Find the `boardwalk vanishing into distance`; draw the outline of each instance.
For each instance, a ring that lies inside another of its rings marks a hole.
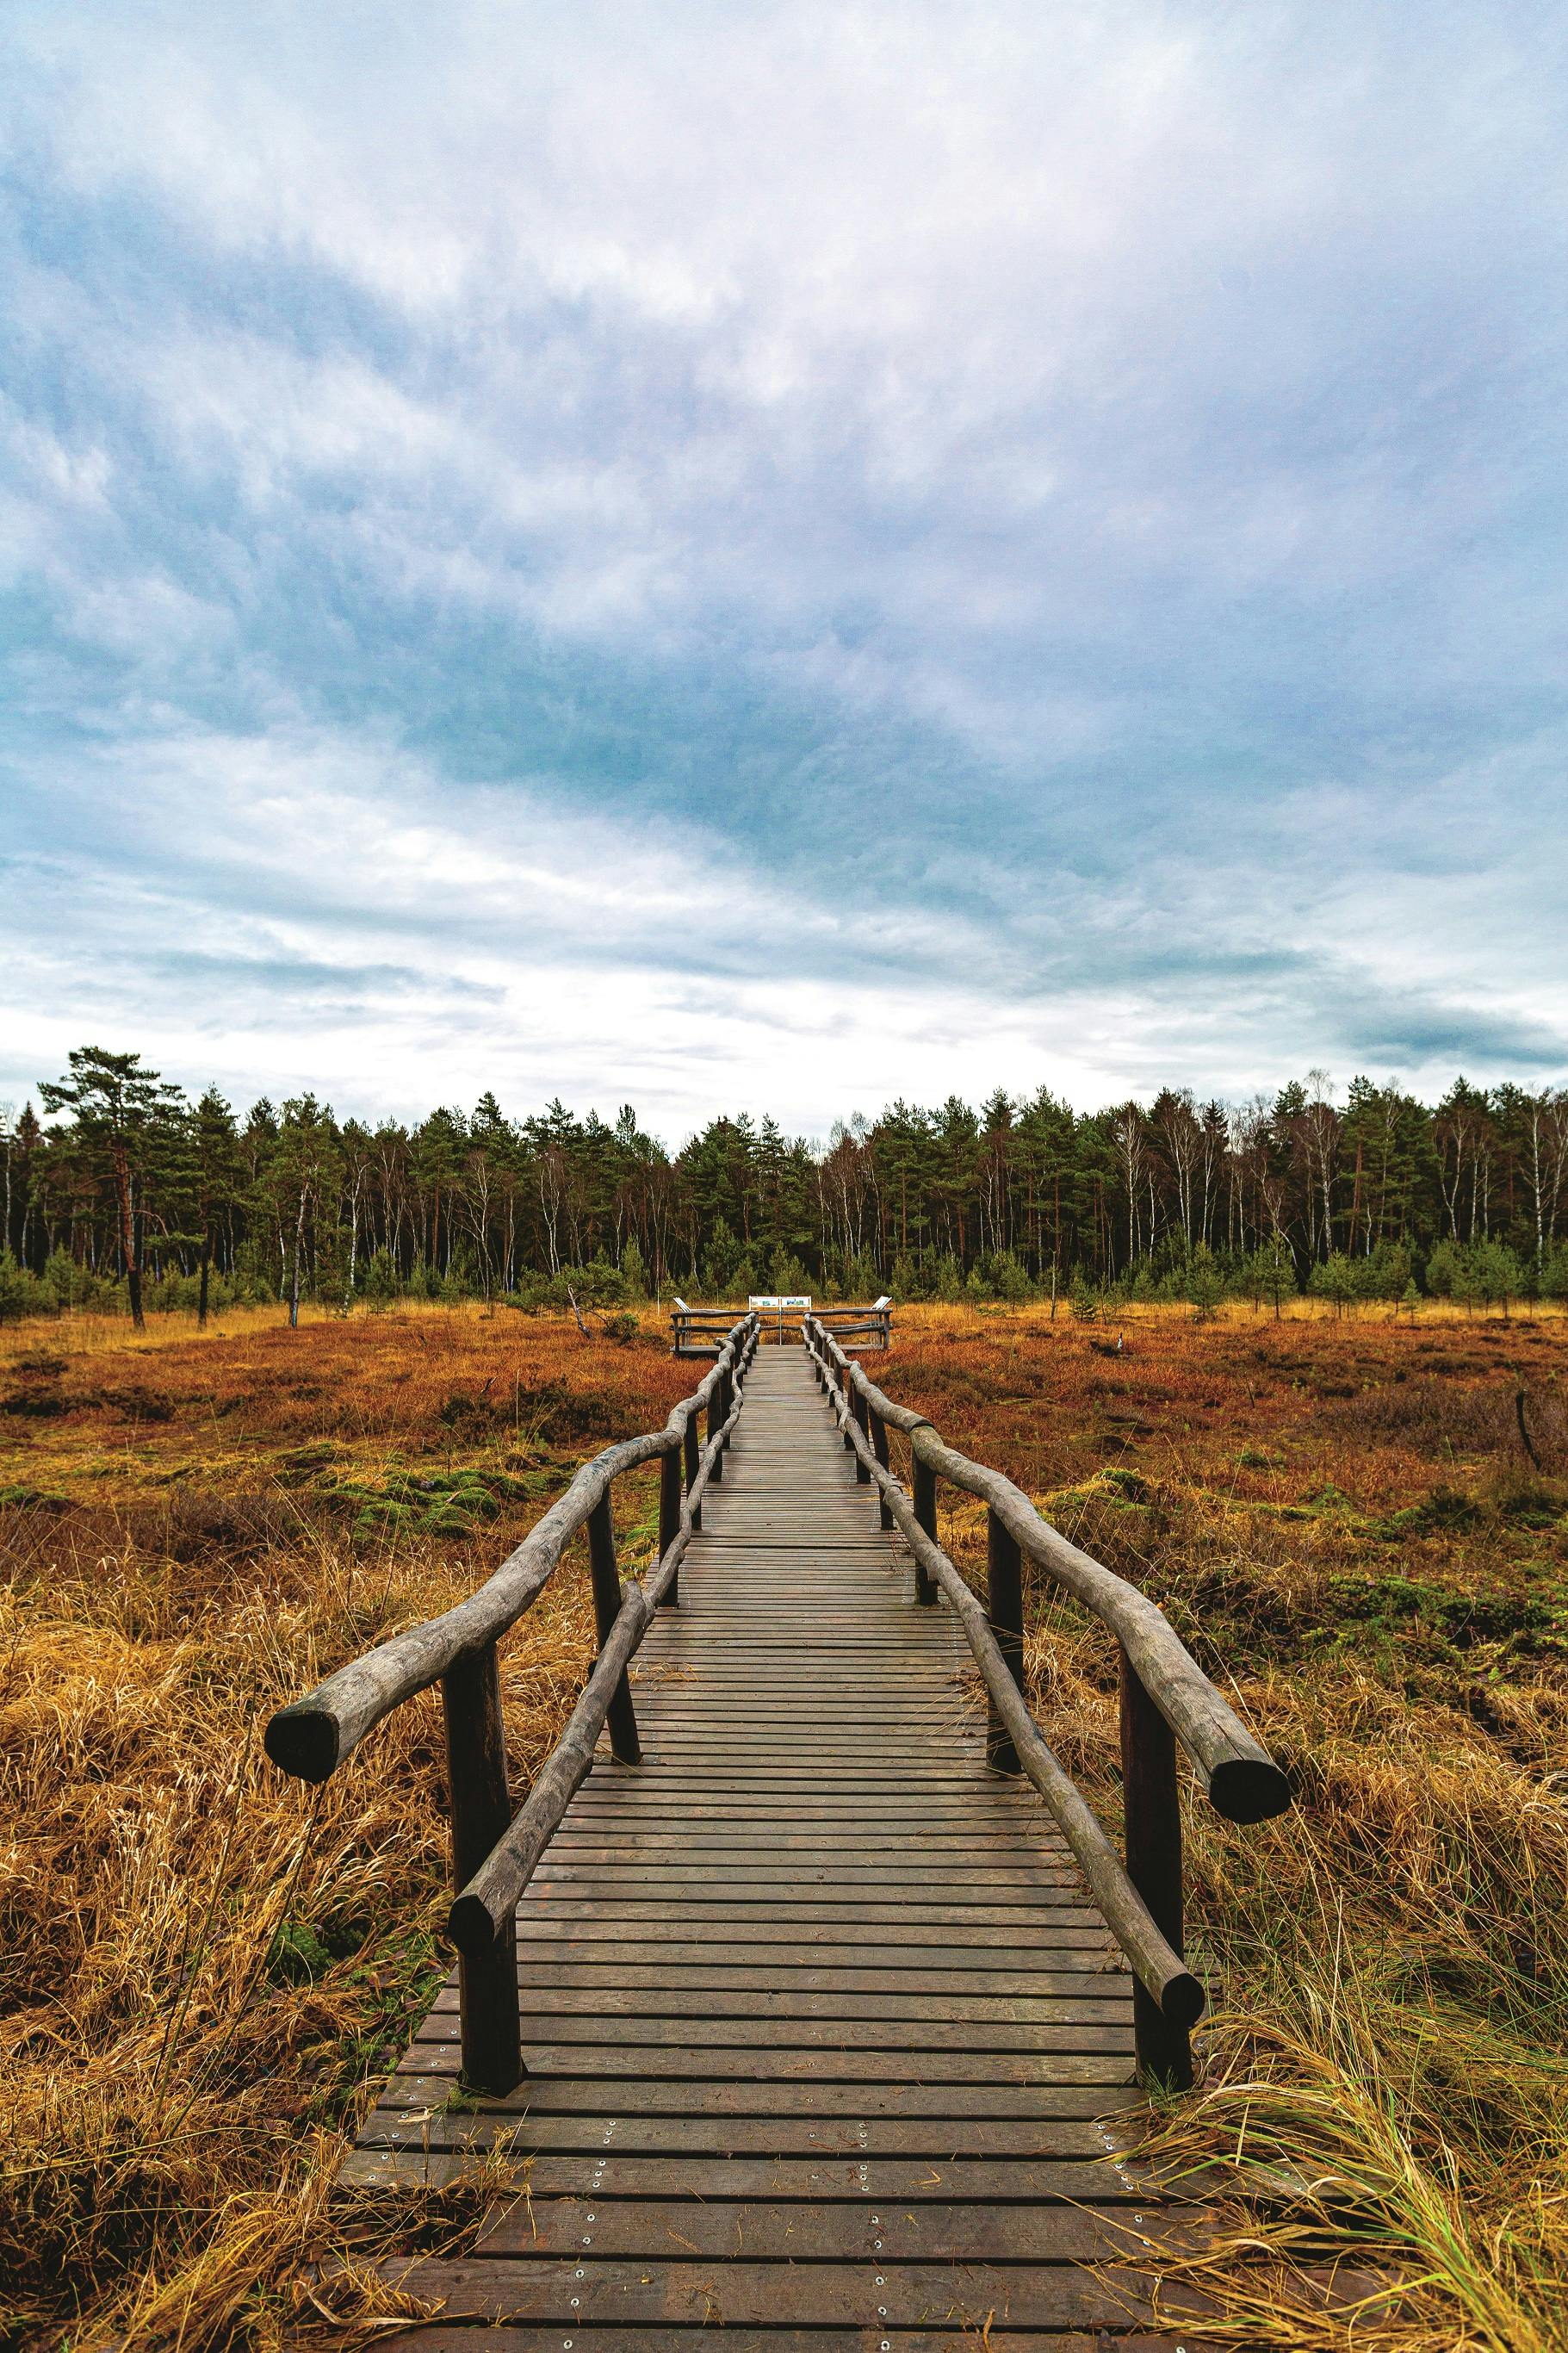
[[[890,1406],[816,1325],[812,1345],[764,1347],[740,1328],[708,1379],[709,1446],[697,1455],[695,1411],[661,1438],[672,1607],[616,1583],[607,1498],[586,1512],[600,1600],[601,1660],[566,1737],[514,1821],[495,1791],[496,1725],[487,1732],[493,1842],[465,1845],[461,1815],[482,1783],[453,1713],[477,1687],[468,1660],[446,1668],[465,1983],[449,1980],[361,2133],[344,2184],[438,2188],[486,2147],[527,2158],[526,2194],[501,2200],[466,2254],[395,2264],[387,2276],[437,2312],[398,2341],[423,2348],[504,2346],[512,2353],[671,2353],[713,2340],[770,2353],[943,2353],[961,2345],[1149,2353],[1180,2340],[1152,2320],[1162,2247],[1192,2240],[1194,2211],[1170,2205],[1121,2158],[1138,2059],[1182,2057],[1200,1996],[1100,1832],[1040,1803],[1055,1762],[1025,1717],[1014,1729],[973,1699],[974,1630],[912,1556],[907,1497],[885,1470]],[[331,1716],[353,1736],[355,1687],[338,1677],[273,1723],[272,1753],[298,1758]],[[615,1637],[634,1618],[647,1628],[629,1686]],[[1116,1935],[1086,1880],[1085,1862],[1120,1918]],[[1138,2037],[1129,1945],[1144,1990]]]

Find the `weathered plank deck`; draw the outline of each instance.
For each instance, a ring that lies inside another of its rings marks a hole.
[[[362,2135],[344,2179],[444,2179],[465,2151],[503,2139],[531,2159],[528,2198],[493,2218],[471,2255],[400,2269],[401,2284],[444,2308],[398,2343],[452,2353],[480,2326],[496,2353],[685,2349],[721,2335],[731,2348],[938,2353],[982,2339],[995,2352],[1169,2346],[1148,2327],[1147,2270],[1174,2218],[1118,2163],[1113,2112],[1134,2100],[1130,1983],[1121,1957],[1035,1793],[986,1770],[983,1723],[963,1689],[968,1657],[946,1608],[917,1609],[902,1543],[883,1533],[798,1347],[758,1355],[732,1446],[680,1576],[680,1608],[659,1614],[634,1678],[646,1761],[626,1768],[602,1756],[575,1798],[519,1910],[526,2080],[507,2098],[457,2100],[456,1991],[447,1987]]]

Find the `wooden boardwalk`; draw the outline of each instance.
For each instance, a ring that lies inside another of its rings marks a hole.
[[[994,2352],[1171,2347],[1148,2327],[1147,2267],[1173,2218],[1117,2160],[1114,2111],[1133,2102],[1131,2005],[1126,1968],[1037,1796],[985,1768],[983,1718],[965,1694],[969,1658],[946,1606],[917,1609],[903,1541],[883,1532],[799,1347],[758,1354],[731,1447],[680,1574],[680,1607],[658,1613],[633,1677],[645,1762],[624,1767],[603,1752],[574,1799],[518,1911],[527,2079],[503,2099],[457,2094],[456,1989],[447,1987],[362,2135],[345,2181],[443,2180],[467,2151],[501,2140],[531,2160],[527,2197],[495,2215],[468,2255],[397,2268],[399,2283],[442,2309],[399,2345],[518,2353],[679,2353],[716,2339],[759,2353],[938,2353],[983,2341]]]

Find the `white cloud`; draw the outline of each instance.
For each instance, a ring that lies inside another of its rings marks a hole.
[[[1171,1075],[1236,1089],[1396,1031],[1533,1039],[1568,1024],[1558,950],[1568,892],[1548,791],[1559,554],[1552,522],[1565,336],[1553,277],[1563,214],[1562,88],[1511,12],[1103,5],[451,8],[362,11],[92,6],[19,13],[5,111],[24,192],[8,290],[22,364],[1,424],[0,547],[53,628],[20,671],[20,761],[54,806],[34,818],[25,912],[34,1024],[129,1019],[183,1071],[219,1050],[273,1086],[335,1069],[358,1100],[410,1101],[494,1075],[603,1101],[644,1072],[676,1126],[715,1101],[788,1095],[802,1124],[876,1094],[1045,1078],[1089,1098]]]
[[[488,1084],[520,1111],[554,1095],[611,1112],[624,1099],[674,1139],[721,1107],[770,1110],[811,1133],[855,1105],[1045,1083],[1085,1104],[1155,1088],[1175,1069],[1233,1096],[1325,1059],[1342,1068],[1359,1020],[1421,1039],[1404,1076],[1437,1086],[1452,1074],[1408,929],[1380,935],[1352,895],[1312,910],[1312,930],[1331,951],[1281,965],[1281,941],[1295,938],[1290,891],[1247,898],[1198,861],[1169,869],[1160,905],[1131,888],[1041,893],[1032,970],[1002,948],[988,921],[802,896],[693,828],[614,824],[567,811],[550,795],[453,786],[387,743],[313,732],[255,741],[190,735],[146,743],[110,792],[100,773],[76,778],[80,845],[68,855],[25,854],[10,892],[18,922],[1,1092],[21,1094],[87,1036],[136,1045],[191,1087],[214,1076],[237,1095],[317,1089],[345,1111],[413,1113],[434,1100],[469,1102]],[[1456,1013],[1456,1035],[1489,1014],[1516,1043],[1531,1037],[1542,1005],[1526,991],[1493,988]],[[1208,958],[1173,975],[1166,961],[1172,931],[1205,933]],[[998,902],[1017,892],[1018,878],[999,864],[969,879]],[[1456,888],[1439,902],[1462,940],[1467,914]]]

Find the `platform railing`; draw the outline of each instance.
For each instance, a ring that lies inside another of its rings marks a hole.
[[[883,1296],[868,1308],[846,1306],[814,1310],[814,1320],[837,1341],[847,1354],[886,1353],[891,1348],[892,1301]]]
[[[814,1316],[850,1354],[888,1353],[891,1344],[892,1302],[884,1295],[868,1307],[847,1305],[810,1309]],[[693,1308],[678,1297],[670,1309],[671,1353],[678,1357],[706,1358],[722,1343],[739,1311],[731,1307]],[[799,1340],[802,1301],[765,1303],[752,1301],[763,1337],[773,1335],[793,1346]]]

